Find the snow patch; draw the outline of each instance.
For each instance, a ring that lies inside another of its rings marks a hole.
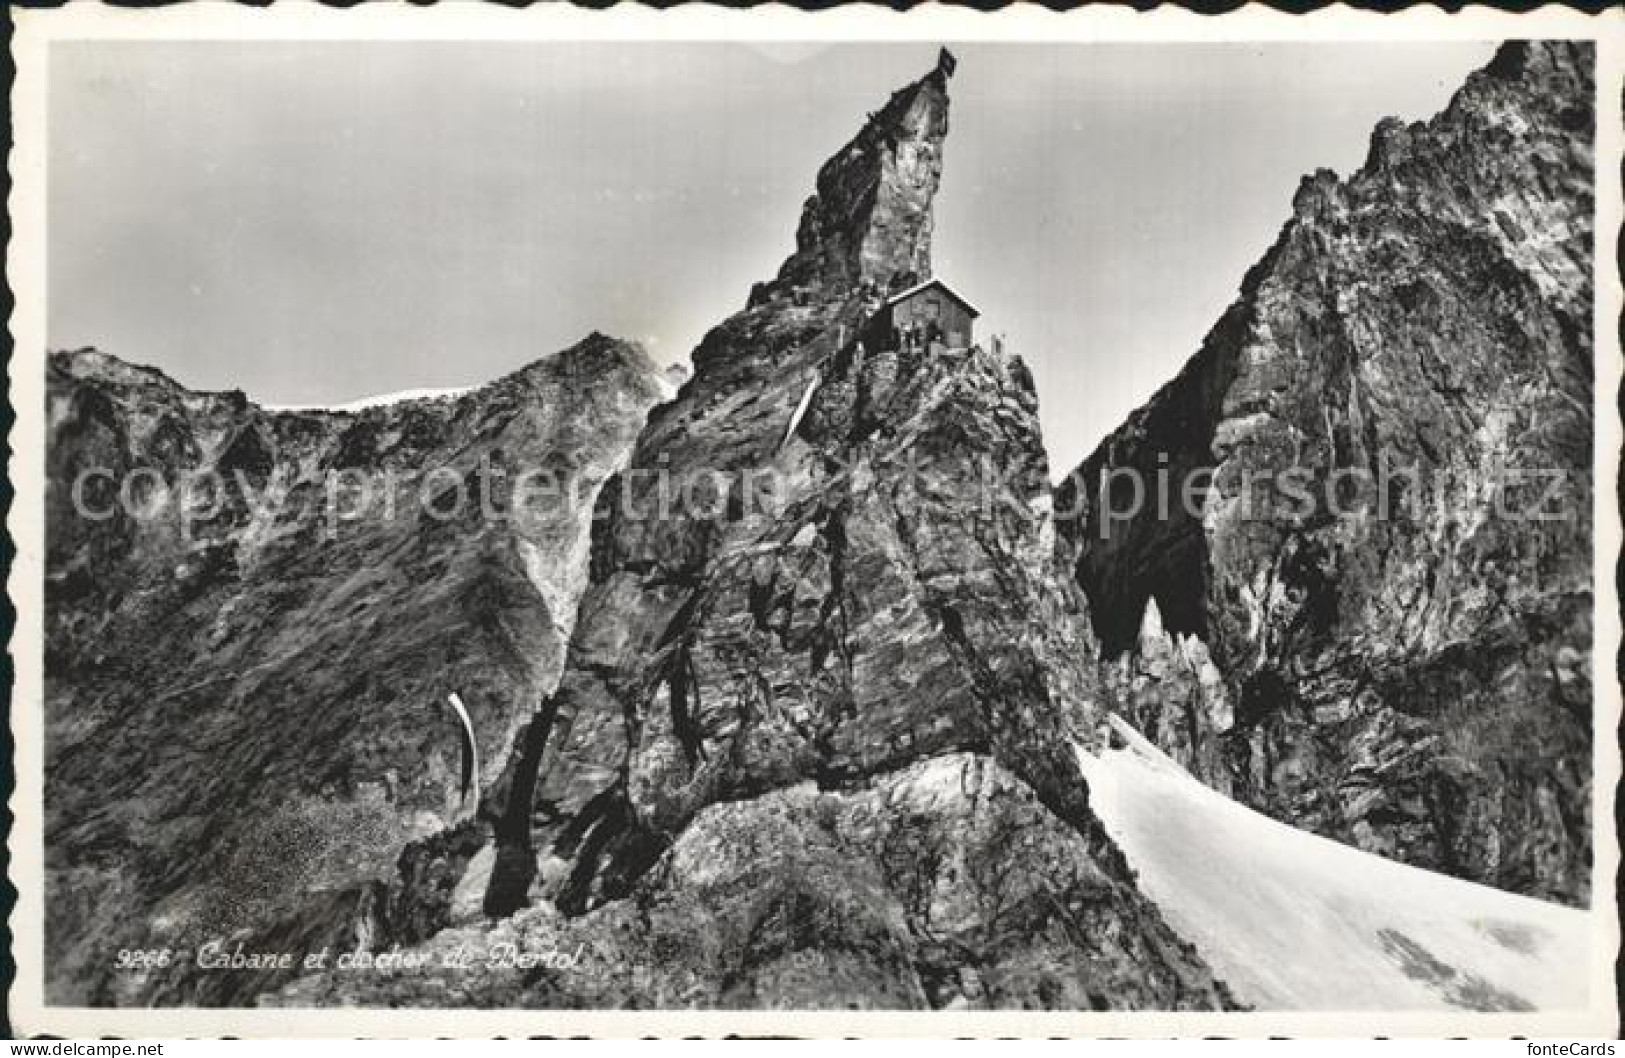
[[[1116,716],[1111,718],[1127,748],[1079,755],[1094,810],[1139,877],[1141,887],[1178,933],[1193,943],[1240,1000],[1259,1009],[1316,1011],[1461,1009],[1482,1010],[1572,1009],[1586,1006],[1590,959],[1587,913],[1397,863],[1274,821],[1219,794],[1197,781]]]
[[[477,804],[481,789],[478,744],[472,720],[459,694],[454,692],[448,695],[448,701],[460,719],[464,730],[465,738],[464,750],[467,755],[467,773],[468,779],[462,795],[465,805],[471,796]]]
[[[418,388],[371,396],[336,405],[261,405],[266,411],[287,411],[359,412],[367,409],[411,401],[438,400],[459,397],[472,391],[474,386],[438,388]]]
[[[808,409],[814,394],[820,382],[820,377],[816,372],[809,380],[796,408],[777,447],[781,450],[789,441],[802,420]]]

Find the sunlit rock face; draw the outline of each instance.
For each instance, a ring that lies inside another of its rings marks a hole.
[[[457,398],[405,400],[356,411],[267,411],[237,392],[203,393],[96,351],[53,354],[48,365],[46,665],[47,962],[52,1003],[142,1002],[165,993],[149,976],[113,967],[119,948],[190,950],[208,940],[276,936],[298,950],[351,943],[376,904],[411,924],[421,911],[386,894],[388,884],[426,862],[416,840],[441,848],[446,827],[482,828],[462,787],[465,749],[448,693],[460,694],[487,770],[502,767],[517,728],[556,683],[582,588],[596,491],[624,460],[649,408],[669,390],[637,347],[598,336]],[[581,492],[574,502],[521,497],[522,473],[543,469]]]
[[[1527,894],[1578,903],[1589,893],[1592,561],[1593,49],[1579,43],[1509,43],[1428,123],[1378,125],[1365,166],[1345,181],[1324,170],[1303,181],[1286,227],[1186,368],[1101,445],[1057,495],[1063,548],[1089,598],[1114,697],[1128,699],[1142,728],[1206,781],[1273,816],[1391,857]],[[1158,471],[1174,483],[1211,470],[1213,495],[1193,516],[1175,493],[1163,518],[1154,501]],[[1129,506],[1128,470],[1138,472],[1149,496],[1139,513],[1119,517]],[[1139,634],[1152,599],[1161,629]],[[1223,689],[1200,676],[1209,651]]]

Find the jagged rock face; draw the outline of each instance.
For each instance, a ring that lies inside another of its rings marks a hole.
[[[497,842],[484,905],[490,921],[455,923],[424,948],[583,952],[571,972],[518,975],[475,968],[447,976],[331,974],[283,989],[275,1002],[407,1003],[451,987],[464,1003],[514,1006],[1216,1007],[1230,1002],[1197,955],[1168,929],[1091,813],[1073,747],[1101,739],[1093,642],[1079,594],[1055,563],[1050,493],[1030,375],[1018,360],[978,349],[899,353],[863,349],[854,338],[887,289],[929,268],[924,242],[948,114],[944,75],[937,72],[899,94],[825,170],[785,275],[800,289],[758,287],[749,306],[705,337],[679,398],[654,412],[625,471],[601,493],[591,572],[559,690],[538,710],[486,801]],[[998,471],[985,507],[975,486],[985,463]]]
[[[113,971],[109,951],[254,936],[349,943],[372,903],[425,857],[410,844],[457,845],[475,805],[463,796],[461,726],[446,697],[455,690],[467,706],[486,769],[501,768],[517,728],[556,683],[581,590],[596,489],[622,464],[649,408],[670,389],[636,347],[597,337],[457,399],[408,401],[358,412],[266,411],[236,393],[193,393],[160,374],[92,351],[52,355],[48,370],[46,661],[47,962],[52,1003],[140,1002],[162,991],[152,980]],[[199,484],[182,516],[183,483],[212,471],[225,486],[218,494]],[[120,483],[143,513],[117,502]],[[545,480],[576,492],[544,494]]]
[[[1302,183],[1290,222],[1187,368],[1101,445],[1057,495],[1062,535],[1109,658],[1105,677],[1144,729],[1207,781],[1282,819],[1395,858],[1528,894],[1578,903],[1588,894],[1591,712],[1593,49],[1583,43],[1510,43],[1428,124],[1378,126],[1365,167],[1345,182],[1324,171]],[[1179,482],[1211,469],[1213,494],[1195,516],[1182,511]],[[1116,517],[1132,500],[1129,470],[1146,483],[1147,504],[1134,517]],[[1156,510],[1157,473],[1174,483],[1168,517]],[[1136,637],[1149,599],[1167,630]],[[1225,681],[1220,690],[1199,677],[1207,650]]]

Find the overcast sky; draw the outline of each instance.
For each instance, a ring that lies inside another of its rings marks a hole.
[[[660,362],[683,361],[706,329],[742,306],[752,281],[769,277],[792,247],[795,225],[817,169],[895,89],[932,66],[936,44],[810,46],[394,43],[100,43],[55,44],[50,55],[49,345],[90,346],[162,368],[192,388],[240,388],[265,404],[335,403],[382,392],[483,382],[598,331],[641,340]],[[1051,460],[1064,473],[1183,364],[1286,219],[1299,177],[1320,166],[1346,174],[1363,161],[1371,128],[1385,114],[1420,120],[1437,111],[1494,44],[960,45],[937,216],[936,271],[983,309],[982,333],[999,332],[1035,369]]]

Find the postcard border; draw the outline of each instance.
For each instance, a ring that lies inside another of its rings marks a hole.
[[[1622,428],[1615,399],[1625,378],[1617,331],[1624,297],[1615,253],[1621,228],[1621,72],[1625,67],[1625,18],[1549,7],[1521,13],[1474,6],[1450,14],[1431,7],[1389,14],[1341,9],[1294,16],[1255,3],[1218,17],[1169,8],[1143,13],[1123,8],[1063,12],[1010,6],[992,13],[921,5],[905,13],[876,8],[807,12],[776,5],[740,10],[711,7],[614,9],[372,6],[344,9],[283,2],[264,8],[177,6],[139,10],[95,5],[15,10],[11,222],[6,268],[14,298],[10,398],[14,415],[9,472],[14,494],[6,525],[16,550],[7,588],[17,616],[9,646],[15,675],[10,722],[15,745],[10,872],[18,899],[11,918],[17,974],[10,998],[14,1032],[71,1036],[194,1037],[201,1036],[374,1037],[534,1035],[623,1037],[657,1035],[789,1034],[803,1036],[1303,1036],[1611,1036],[1619,1029],[1614,967],[1620,940],[1616,888],[1620,851],[1613,826],[1619,773],[1620,685],[1609,676],[1621,644],[1620,613],[1613,576],[1621,551],[1620,513],[1612,487],[1619,479]],[[93,1009],[48,1006],[44,1001],[42,778],[45,198],[45,78],[49,46],[63,40],[509,40],[517,38],[554,40],[1171,41],[1254,41],[1557,38],[1593,40],[1597,49],[1596,439],[1594,836],[1592,990],[1586,1009],[1535,1014],[1355,1012],[1287,1013],[572,1011],[433,1009]]]

